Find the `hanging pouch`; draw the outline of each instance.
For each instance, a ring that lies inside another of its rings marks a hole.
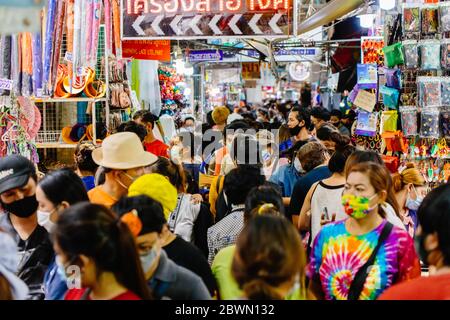
[[[404,50],[405,66],[409,69],[415,69],[419,67],[419,61],[418,42],[415,40],[406,40],[402,42]]]
[[[440,123],[442,130],[443,137],[450,138],[450,108],[448,107],[440,113]]]
[[[421,32],[423,36],[432,35],[436,34],[439,30],[439,7],[436,5],[433,4],[429,5],[423,5],[421,9]]]
[[[384,53],[385,57],[385,64],[390,68],[392,68],[397,65],[401,65],[404,64],[404,60],[403,49],[402,43],[399,42],[394,44],[390,46],[385,47],[382,49]]]
[[[399,92],[397,89],[386,87],[388,86],[381,86],[380,89],[380,93],[382,96],[383,102],[385,106],[391,109],[396,109],[398,105],[399,97]]]
[[[436,107],[441,105],[441,78],[437,77],[418,77],[417,79],[419,95],[419,102],[420,106],[425,107]]]
[[[423,138],[439,138],[439,109],[437,108],[433,108],[431,109],[423,109],[421,115],[421,127],[420,136]]]
[[[403,4],[403,31],[405,35],[417,33],[421,32],[420,31],[420,10],[419,6],[416,5],[418,4]]]
[[[450,32],[450,3],[448,2],[441,2],[439,5],[439,15],[440,27],[442,32]]]
[[[446,77],[443,77],[441,81],[441,105],[444,106],[450,106],[450,78]]]
[[[410,136],[414,136],[418,134],[417,121],[417,107],[415,106],[401,106],[400,109],[401,123],[403,135],[407,137]]]
[[[381,133],[382,134],[386,132],[392,132],[397,131],[397,125],[398,115],[397,111],[393,110],[389,110],[391,111],[384,111],[382,112],[380,129]]]
[[[392,88],[400,90],[401,88],[401,73],[399,69],[391,69],[385,68],[386,86]]]
[[[436,40],[425,40],[420,43],[421,68],[424,70],[436,70],[440,69],[441,62],[440,59],[440,42]]]
[[[376,136],[378,115],[378,112],[372,112],[372,113],[360,110],[358,114],[357,122],[357,126],[355,132],[358,135],[372,137]]]

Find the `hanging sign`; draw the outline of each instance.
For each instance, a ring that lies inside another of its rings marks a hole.
[[[122,0],[121,16],[122,22],[122,39],[178,39],[224,37],[242,38],[269,37],[285,37],[294,34],[296,23],[297,2],[293,0],[140,0]]]
[[[261,77],[261,73],[260,64],[257,62],[245,62],[243,63],[242,64],[242,75],[243,79],[247,80],[250,79],[260,79]]]
[[[189,62],[197,62],[216,61],[222,61],[224,57],[224,54],[222,50],[199,50],[195,51],[190,51],[189,54]]]
[[[295,81],[300,82],[304,81],[309,80],[311,73],[311,63],[307,62],[300,62],[296,63],[291,63],[289,66],[289,74],[291,78]]]
[[[123,40],[122,43],[122,58],[131,58],[143,60],[148,60],[169,61],[171,60],[170,51],[171,53],[170,40],[158,40],[154,41],[148,40]]]

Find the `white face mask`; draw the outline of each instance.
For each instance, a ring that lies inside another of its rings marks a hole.
[[[416,199],[414,200],[409,196],[409,192],[408,195],[405,206],[409,209],[415,211],[417,211],[419,208],[424,198],[419,196],[416,190],[413,185],[413,189],[415,193],[416,197]]]
[[[54,211],[50,212],[42,211],[38,210],[37,213],[38,220],[38,224],[43,227],[50,233],[54,228],[56,224],[49,219]]]
[[[297,172],[299,173],[303,173],[304,171],[301,164],[300,160],[296,157],[294,161],[294,166]]]
[[[171,160],[177,164],[181,161],[181,154],[182,148],[179,146],[173,146],[170,150],[170,156]]]

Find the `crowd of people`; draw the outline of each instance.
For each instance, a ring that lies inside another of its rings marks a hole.
[[[0,300],[150,300],[268,299],[304,300],[450,299],[450,183],[430,190],[418,169],[410,162],[394,175],[387,169],[379,153],[361,149],[354,144],[354,113],[308,106],[303,103],[268,101],[263,107],[217,107],[207,115],[204,123],[192,115],[184,116],[176,134],[163,142],[155,132],[161,131],[158,119],[148,111],[139,111],[98,146],[88,142],[79,143],[74,154],[74,167],[51,171],[40,179],[33,163],[17,154],[0,158]]]

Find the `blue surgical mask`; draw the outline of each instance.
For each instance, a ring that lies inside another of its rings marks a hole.
[[[64,280],[66,283],[68,279],[66,273],[64,264],[62,263],[59,256],[56,256],[55,262],[56,262],[57,267],[57,271],[58,275],[62,278],[60,279]]]
[[[142,255],[140,255],[141,264],[144,272],[146,274],[150,269],[153,265],[155,261],[158,256],[158,252],[157,252],[156,248],[152,248],[151,250],[146,253]]]
[[[408,195],[408,197],[405,204],[407,208],[411,210],[416,211],[418,210],[424,198],[423,197],[419,197],[415,188],[413,186],[414,191],[416,195],[416,199],[414,200]]]

